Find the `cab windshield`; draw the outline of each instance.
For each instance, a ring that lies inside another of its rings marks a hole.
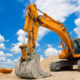
[[[74,54],[80,54],[80,39],[76,40],[74,42]]]

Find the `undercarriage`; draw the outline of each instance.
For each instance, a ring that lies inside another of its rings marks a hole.
[[[59,61],[51,62],[49,67],[50,69],[50,71],[57,71],[68,70],[72,70],[73,69],[73,65],[77,65],[78,67],[79,72],[80,70],[80,60],[76,61],[71,61],[65,60],[61,60]]]

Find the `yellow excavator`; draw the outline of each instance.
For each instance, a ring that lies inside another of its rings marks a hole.
[[[37,38],[38,30],[40,26],[44,27],[48,29],[57,33],[59,37],[60,41],[61,44],[63,49],[59,55],[59,58],[62,59],[64,59],[59,61],[53,62],[50,63],[50,67],[49,67],[51,71],[57,71],[65,69],[70,69],[68,70],[72,69],[73,65],[78,65],[78,69],[80,72],[80,38],[71,40],[71,38],[65,26],[59,21],[57,21],[55,20],[45,13],[44,13],[38,9],[37,9],[35,4],[32,4],[28,6],[27,9],[27,13],[25,18],[25,22],[24,31],[27,31],[28,33],[28,44],[23,44],[20,46],[19,47],[21,48],[22,56],[18,62],[15,67],[15,73],[18,77],[25,78],[41,78],[51,76],[51,74],[43,71],[40,66],[40,56],[38,55],[36,55],[35,50]],[[38,11],[42,13],[42,15],[38,15]],[[26,51],[26,48],[28,48],[28,51]],[[65,59],[67,60],[64,60]]]

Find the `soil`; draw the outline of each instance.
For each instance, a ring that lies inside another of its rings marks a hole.
[[[78,70],[77,65],[75,65],[73,66],[73,70],[69,71],[63,71],[55,72],[51,72],[49,69],[49,65],[51,62],[59,60],[58,56],[56,55],[52,55],[54,56],[50,56],[50,57],[45,59],[41,62],[41,66],[43,70],[52,74],[52,76],[44,78],[38,79],[22,79],[16,76],[14,72],[15,68],[11,74],[4,74],[0,73],[0,80],[80,80],[80,72]]]

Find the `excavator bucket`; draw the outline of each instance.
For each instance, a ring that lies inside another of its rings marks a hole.
[[[18,77],[23,78],[30,79],[43,78],[51,76],[51,74],[43,71],[40,66],[40,55],[29,54],[31,55],[27,56],[27,59],[25,60],[24,61],[21,57],[20,59],[16,65],[15,68],[15,73]]]

